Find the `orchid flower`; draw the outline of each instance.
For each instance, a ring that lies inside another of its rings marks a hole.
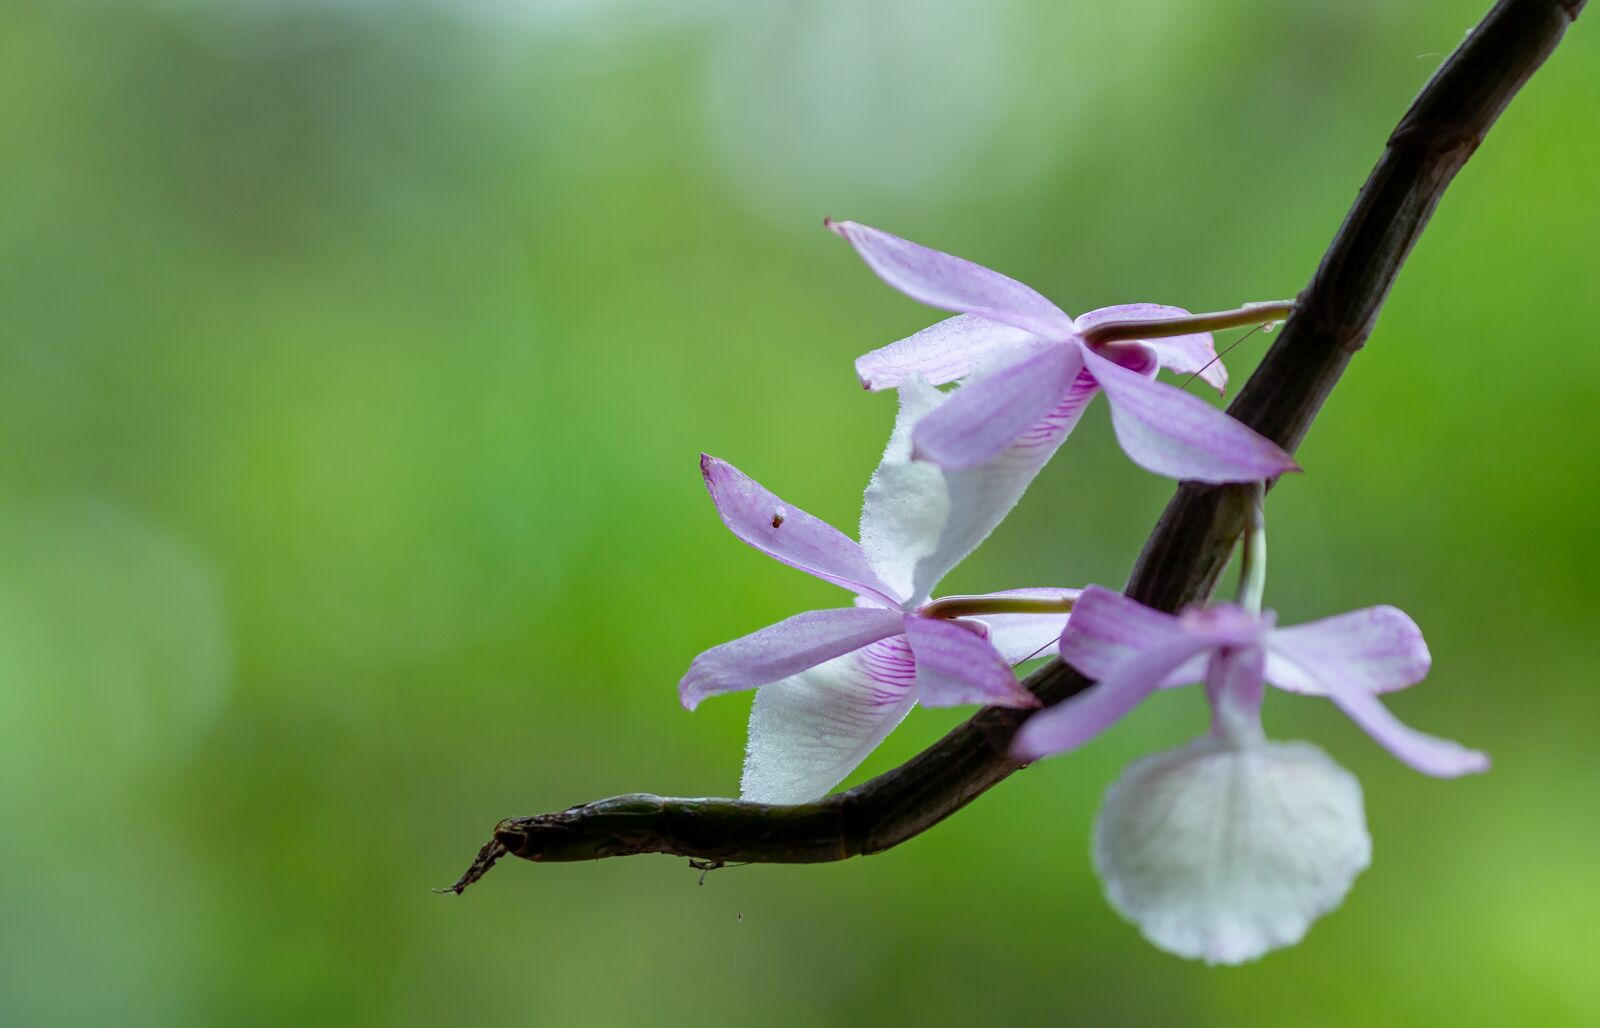
[[[1405,727],[1376,697],[1425,678],[1431,657],[1416,623],[1393,606],[1368,608],[1289,628],[1275,628],[1275,617],[1228,603],[1169,616],[1099,586],[1083,591],[1062,637],[1060,657],[1098,683],[1083,694],[1030,718],[1014,741],[1013,755],[1026,760],[1072,750],[1098,735],[1156,690],[1204,680],[1213,715],[1211,733],[1185,746],[1136,762],[1109,790],[1095,827],[1094,859],[1113,906],[1162,949],[1213,963],[1240,963],[1299,940],[1318,917],[1337,906],[1371,857],[1360,786],[1352,776],[1310,743],[1272,743],[1263,736],[1259,713],[1266,682],[1286,691],[1327,697],[1396,757],[1422,773],[1445,778],[1488,769],[1486,755]]]
[[[708,695],[756,688],[740,795],[756,802],[797,803],[819,798],[845,778],[919,702],[931,706],[978,704],[1031,708],[1039,701],[1016,680],[1011,666],[1030,657],[1052,654],[1078,591],[1069,589],[1022,589],[988,595],[930,600],[932,587],[979,542],[940,546],[958,505],[938,468],[910,460],[911,430],[917,419],[943,402],[946,394],[915,380],[903,393],[895,431],[865,493],[859,543],[772,493],[724,461],[703,455],[702,473],[718,514],[737,537],[776,559],[855,593],[855,606],[806,612],[703,653],[695,659],[678,687],[683,705],[692,710]],[[965,496],[961,508],[984,523],[999,520],[984,510],[982,496]]]
[[[987,268],[858,223],[826,221],[826,226],[847,240],[885,282],[920,302],[958,315],[862,357],[855,364],[863,387],[873,391],[900,386],[913,373],[936,385],[966,379],[952,399],[915,428],[913,454],[953,472],[978,467],[1041,430],[1052,437],[1041,465],[1067,435],[1096,391],[1104,391],[1111,404],[1114,430],[1124,450],[1138,465],[1164,476],[1215,483],[1264,480],[1300,468],[1284,450],[1221,411],[1178,388],[1153,380],[1159,368],[1200,377],[1222,392],[1228,377],[1215,352],[1211,329],[1266,322],[1293,309],[1291,304],[1252,305],[1226,314],[1195,316],[1180,308],[1151,304],[1105,307],[1073,319],[1033,289]],[[1153,322],[1143,330],[1126,323]]]

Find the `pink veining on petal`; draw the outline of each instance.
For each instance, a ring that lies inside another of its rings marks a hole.
[[[1082,349],[1075,345],[1049,346],[1009,366],[975,378],[919,422],[913,434],[915,457],[933,462],[949,472],[974,467],[998,455],[1027,434],[1058,407],[1079,376],[1082,365]]]
[[[903,635],[892,636],[783,680],[759,688],[752,708],[741,793],[745,799],[766,803],[803,803],[819,798],[845,778],[882,741],[915,705],[914,672],[909,645]]]
[[[903,633],[885,638],[881,644],[867,647],[862,652],[862,665],[875,684],[867,692],[872,704],[889,705],[898,702],[915,680],[915,664],[910,645]]]
[[[695,658],[679,685],[680,700],[691,711],[707,696],[753,688],[784,678],[889,636],[901,633],[902,625],[900,612],[881,607],[858,607],[804,612],[751,634],[707,650]]]
[[[1076,425],[1087,405],[1099,391],[1099,387],[1092,374],[1085,370],[1080,370],[1070,386],[1053,408],[1017,438],[1015,445],[1033,449],[1049,447],[1052,453]]]
[[[983,542],[1020,499],[1030,483],[1072,431],[1097,389],[1092,377],[1081,372],[1053,408],[999,454],[975,466],[961,470],[942,470],[950,505],[946,523],[936,549],[917,565],[912,595],[919,597],[930,596],[944,575]]]
[[[1017,681],[1009,665],[988,641],[974,630],[983,626],[909,615],[905,619],[906,634],[916,661],[916,684],[919,703],[931,707],[977,704],[1024,708],[1038,706],[1038,699]]]

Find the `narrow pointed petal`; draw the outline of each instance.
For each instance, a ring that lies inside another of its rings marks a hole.
[[[859,223],[826,221],[826,226],[847,240],[875,273],[892,287],[925,304],[954,312],[976,314],[1024,329],[1048,339],[1066,339],[1073,333],[1073,320],[1033,289],[990,269]]]
[[[1031,760],[1075,749],[1104,731],[1124,716],[1159,687],[1170,672],[1209,646],[1203,639],[1184,632],[1170,641],[1139,653],[1114,667],[1108,674],[1086,692],[1047,709],[1028,719],[1014,740],[1012,752],[1018,759]],[[1077,616],[1076,610],[1068,625],[1068,637]]]
[[[974,377],[970,383],[958,389],[944,404],[921,420],[913,434],[914,455],[952,472],[967,469],[991,459],[1020,441],[1063,400],[1082,369],[1082,346],[1052,345],[1008,366]]]
[[[1009,665],[986,639],[958,622],[913,616],[905,618],[906,632],[916,663],[916,685],[919,702],[925,706],[938,707],[972,704],[1025,708],[1039,706],[1037,698],[1017,681]]]
[[[1300,469],[1291,456],[1272,442],[1201,399],[1171,385],[1147,379],[1083,348],[1085,362],[1112,404],[1113,427],[1124,450],[1138,465],[1169,478],[1215,483],[1258,481]]]
[[[1027,614],[991,614],[977,615],[972,618],[985,624],[989,631],[989,642],[1008,664],[1015,665],[1029,659],[1056,655],[1060,638],[1071,615],[1067,613],[1031,613]],[[995,597],[1022,597],[1077,600],[1080,590],[1051,588],[1023,588],[987,595]]]
[[[1036,341],[1038,337],[1024,329],[975,314],[963,314],[939,322],[911,336],[873,351],[857,359],[855,367],[862,386],[871,392],[897,387],[913,375],[919,375],[934,385],[947,384],[966,375],[992,354]]]
[[[1142,651],[1166,645],[1184,634],[1178,617],[1155,610],[1112,590],[1091,584],[1082,590],[1060,643],[1061,658],[1068,664],[1091,679],[1102,680],[1117,667]],[[1189,682],[1198,681],[1202,675],[1198,674]]]
[[[1452,741],[1432,736],[1406,726],[1388,710],[1374,694],[1357,685],[1348,684],[1332,676],[1323,676],[1323,682],[1332,701],[1376,741],[1400,760],[1417,771],[1436,777],[1452,777],[1487,771],[1490,765],[1489,756]]]
[[[1403,612],[1391,606],[1377,606],[1275,631],[1270,635],[1266,678],[1281,689],[1312,694],[1325,694],[1319,675],[1333,675],[1352,686],[1376,693],[1402,689],[1424,679],[1431,665],[1431,657],[1418,625]]]
[[[903,616],[897,611],[872,606],[805,612],[741,638],[703,652],[694,660],[679,685],[681,703],[691,711],[707,696],[757,687],[789,676],[902,631]]]
[[[1316,919],[1339,905],[1371,855],[1359,782],[1317,748],[1305,743],[1266,743],[1241,749],[1209,736],[1133,764],[1108,791],[1094,828],[1093,859],[1113,907],[1162,950],[1214,964],[1238,964],[1299,941]]]
[[[1181,375],[1195,375],[1221,393],[1225,392],[1228,381],[1227,371],[1216,353],[1214,339],[1211,333],[1201,332],[1181,336],[1138,340],[1156,352],[1162,368]],[[1095,309],[1074,320],[1080,333],[1100,324],[1115,321],[1154,320],[1189,316],[1191,312],[1181,308],[1155,304],[1127,304]]]
[[[896,635],[786,679],[760,687],[753,703],[741,790],[742,799],[766,803],[804,803],[820,798],[846,778],[907,714],[915,704],[914,663],[905,636]]]
[[[940,580],[986,539],[1018,502],[1036,476],[1074,429],[1091,399],[1100,391],[1092,376],[1082,370],[1053,408],[1000,453],[970,468],[944,472],[949,507],[944,528],[935,549],[918,563],[912,595],[919,602],[931,596]]]
[[[898,606],[903,600],[877,578],[860,546],[823,521],[787,503],[725,461],[703,454],[701,458],[702,474],[717,511],[728,528],[743,541],[782,562],[857,593],[876,596],[891,606]]]

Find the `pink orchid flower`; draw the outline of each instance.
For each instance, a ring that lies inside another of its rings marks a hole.
[[[925,384],[905,390],[894,434],[864,496],[860,543],[775,495],[726,462],[703,455],[701,469],[718,514],[737,537],[780,561],[855,593],[855,606],[804,613],[698,655],[679,685],[681,701],[691,710],[708,695],[756,688],[740,795],[757,802],[796,803],[819,798],[844,779],[919,702],[931,706],[981,704],[1029,708],[1038,702],[1016,679],[1011,666],[1033,656],[1052,654],[1077,590],[1023,589],[981,596],[929,600],[933,586],[983,538],[946,531],[954,519],[998,522],[979,496],[956,497],[936,467],[910,460],[911,428],[917,418],[943,401],[945,395]]]
[[[1316,919],[1339,905],[1372,854],[1360,784],[1313,744],[1269,742],[1262,731],[1259,712],[1266,682],[1291,692],[1326,696],[1399,759],[1429,775],[1449,777],[1488,769],[1486,755],[1407,728],[1375,696],[1414,684],[1427,674],[1431,657],[1415,622],[1394,607],[1373,607],[1290,628],[1276,629],[1273,618],[1227,603],[1173,617],[1094,585],[1083,591],[1060,644],[1061,658],[1098,682],[1090,691],[1030,718],[1014,742],[1014,755],[1029,760],[1075,748],[1097,735],[1155,691],[1204,679],[1213,714],[1211,732],[1185,746],[1138,761],[1110,788],[1095,823],[1093,857],[1112,905],[1159,947],[1182,956],[1231,965],[1299,941]]]
[[[1286,691],[1327,697],[1399,760],[1426,774],[1446,778],[1487,770],[1488,758],[1482,753],[1409,729],[1382,705],[1376,694],[1405,688],[1424,679],[1432,661],[1419,629],[1403,611],[1385,606],[1367,608],[1289,628],[1276,628],[1272,612],[1255,615],[1228,603],[1176,616],[1156,611],[1111,590],[1092,585],[1083,591],[1061,641],[1061,659],[1098,683],[1089,690],[1030,719],[1015,740],[1014,752],[1025,760],[1072,750],[1100,734],[1156,690],[1205,680],[1210,694],[1226,686],[1238,709],[1253,717],[1260,707],[1263,681]]]
[[[1031,436],[1049,436],[1045,460],[1069,433],[1094,393],[1104,390],[1111,404],[1114,431],[1126,453],[1140,466],[1168,477],[1216,483],[1264,480],[1300,468],[1280,447],[1193,395],[1153,379],[1160,368],[1198,376],[1221,391],[1228,381],[1209,332],[1090,345],[1083,333],[1106,322],[1169,319],[1189,314],[1180,308],[1144,303],[1103,308],[1073,319],[1033,289],[987,268],[858,223],[826,221],[826,226],[847,240],[885,282],[920,302],[959,314],[862,357],[855,366],[867,390],[894,389],[915,373],[936,385],[967,379],[951,400],[915,428],[914,455],[952,471],[976,468]]]

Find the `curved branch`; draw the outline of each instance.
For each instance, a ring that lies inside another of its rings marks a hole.
[[[1553,51],[1586,0],[1500,0],[1430,80],[1399,124],[1283,330],[1228,412],[1291,452],[1297,447],[1350,359],[1365,342],[1401,267],[1446,188],[1513,96]],[[1031,712],[987,707],[907,763],[858,786],[807,805],[771,806],[727,799],[673,799],[641,794],[609,798],[554,813],[502,820],[472,866],[449,891],[461,892],[506,853],[541,863],[656,853],[695,857],[715,866],[728,861],[803,863],[830,861],[883,851],[927,830],[1023,766],[1007,755],[1012,736]],[[1169,612],[1208,596],[1247,522],[1252,486],[1210,486],[1183,482],[1161,517],[1129,579],[1127,595]],[[1056,660],[1031,676],[1026,684],[1046,705],[1061,702],[1088,687],[1089,680]]]

